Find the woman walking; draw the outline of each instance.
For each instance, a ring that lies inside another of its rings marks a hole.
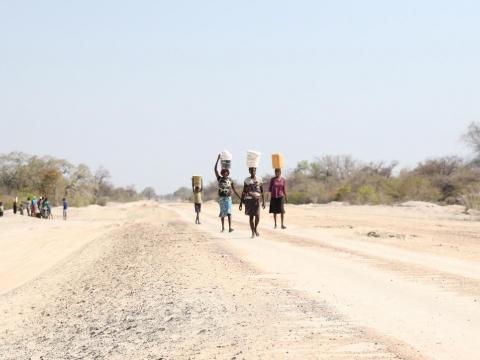
[[[245,212],[248,217],[249,215],[249,221],[252,234],[252,238],[260,236],[258,231],[258,227],[260,219],[260,198],[262,201],[262,206],[265,210],[265,203],[262,179],[256,175],[256,168],[249,167],[250,177],[247,177],[244,182],[244,187],[240,204],[239,209],[242,210],[243,203],[245,203]]]
[[[234,186],[233,180],[229,177],[231,172],[227,169],[222,169],[219,175],[218,168],[218,164],[220,160],[220,153],[215,164],[214,170],[218,183],[218,189],[220,212],[219,217],[221,218],[222,232],[226,231],[225,230],[225,217],[228,217],[229,232],[233,232],[231,214],[232,216],[232,209],[233,205],[232,198],[232,190],[239,199],[240,197]]]
[[[287,196],[286,185],[286,181],[281,175],[282,173],[280,168],[275,169],[275,177],[271,179],[269,188],[269,192],[271,193],[270,207],[269,211],[274,217],[275,228],[277,228],[277,214],[280,214],[281,218],[281,228],[286,229],[284,222],[285,207],[284,206],[288,201]]]

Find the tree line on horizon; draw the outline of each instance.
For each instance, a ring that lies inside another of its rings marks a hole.
[[[300,161],[294,168],[284,175],[287,181],[289,202],[294,204],[325,203],[336,201],[363,205],[394,204],[409,201],[422,201],[448,205],[459,204],[469,209],[480,209],[480,123],[472,123],[462,138],[465,143],[470,146],[474,154],[473,159],[466,159],[456,156],[444,156],[425,160],[412,169],[396,170],[398,162],[361,162],[351,156],[326,155],[311,161]],[[192,201],[192,188],[182,187],[173,193],[163,197],[164,200]],[[205,201],[217,199],[217,182],[213,181],[204,187],[203,197]],[[266,187],[270,179],[264,178]]]
[[[300,161],[295,168],[285,174],[288,184],[289,202],[294,204],[323,203],[338,201],[353,204],[394,204],[412,200],[431,202],[442,204],[462,204],[468,209],[480,209],[480,123],[472,123],[462,138],[473,149],[473,158],[467,159],[456,156],[447,156],[427,159],[412,169],[395,170],[398,164],[394,162],[361,162],[348,155],[326,155],[311,161]],[[13,198],[18,197],[20,201],[24,201],[29,197],[47,196],[53,205],[59,205],[64,196],[68,198],[71,206],[104,205],[109,201],[126,202],[144,199],[155,199],[165,201],[192,201],[192,188],[182,187],[170,194],[158,196],[151,186],[138,193],[134,186],[117,187],[112,184],[110,173],[103,166],[93,172],[86,164],[74,165],[68,161],[48,156],[41,157],[18,152],[13,152],[8,154],[0,154],[0,199],[6,208],[11,207]],[[217,199],[218,184],[214,181],[204,186],[203,197],[205,201]],[[267,186],[270,179],[264,178]]]
[[[93,172],[86,164],[75,165],[65,160],[47,156],[40,157],[19,152],[12,152],[7,154],[0,154],[0,199],[6,208],[12,208],[14,198],[18,197],[19,202],[34,197],[47,196],[53,205],[59,205],[65,196],[68,200],[71,206],[104,205],[109,201],[122,202],[134,201],[145,198],[151,199],[156,197],[155,191],[151,186],[138,193],[133,185],[125,187],[117,187],[113,185],[109,171],[102,167]]]

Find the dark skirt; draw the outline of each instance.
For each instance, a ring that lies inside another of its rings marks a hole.
[[[285,213],[285,209],[284,206],[285,202],[284,197],[279,197],[281,198],[271,198],[270,204],[269,213],[276,214],[283,214]]]
[[[259,216],[260,212],[260,199],[254,199],[245,199],[245,214],[248,216]]]
[[[202,204],[200,203],[196,203],[194,204],[195,212],[199,213],[201,212],[201,208]]]

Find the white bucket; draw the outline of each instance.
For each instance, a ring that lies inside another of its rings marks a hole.
[[[257,151],[249,150],[247,152],[247,167],[250,168],[258,168],[260,164],[260,161],[261,153]]]
[[[225,150],[220,153],[220,160],[225,161],[231,161],[233,157],[231,153],[227,150]]]
[[[231,161],[229,160],[221,160],[221,165],[222,169],[229,169],[227,170],[231,169]]]

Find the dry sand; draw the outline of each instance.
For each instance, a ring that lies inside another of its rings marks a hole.
[[[345,206],[338,204],[319,206],[287,206],[287,230],[274,230],[272,221],[265,211],[261,224],[261,238],[250,239],[246,217],[236,210],[234,216],[235,233],[220,234],[216,203],[204,204],[201,226],[194,225],[193,204],[138,203],[71,210],[69,222],[31,219],[8,213],[0,222],[0,359],[103,359],[367,359],[433,359],[478,360],[480,351],[480,219],[477,215],[465,215],[459,207],[441,207],[420,203],[410,203],[400,207]]]

